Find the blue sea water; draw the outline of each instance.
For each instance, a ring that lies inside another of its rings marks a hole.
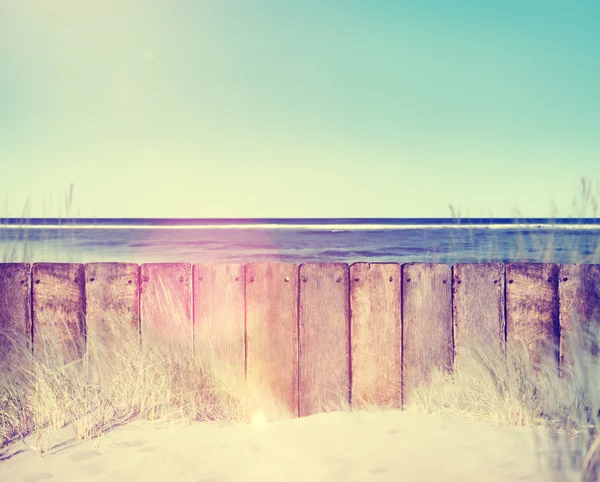
[[[445,218],[397,219],[164,219],[80,219],[6,219],[0,222],[0,255],[5,262],[40,261],[65,262],[92,262],[109,261],[132,262],[224,262],[241,263],[265,261],[301,262],[441,262],[450,264],[470,262],[498,261],[503,262],[600,263],[600,219],[499,219],[483,218],[458,220]]]

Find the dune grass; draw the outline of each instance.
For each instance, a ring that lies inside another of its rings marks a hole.
[[[406,408],[419,410],[434,414],[443,414],[462,417],[468,420],[487,420],[494,424],[507,427],[527,427],[544,429],[549,453],[545,455],[547,463],[552,463],[558,480],[569,471],[580,471],[584,481],[598,480],[596,473],[600,466],[600,440],[597,436],[600,420],[600,363],[596,354],[582,348],[600,340],[600,328],[592,326],[586,329],[576,329],[569,343],[573,359],[570,366],[559,368],[553,357],[541,362],[538,369],[534,369],[526,345],[518,342],[507,345],[505,354],[486,346],[473,346],[465,348],[451,374],[439,369],[434,371],[429,382],[415,390],[409,397]],[[534,435],[541,436],[539,431],[534,430]]]
[[[164,423],[174,420],[218,423],[250,421],[258,415],[268,421],[293,417],[289,410],[267,392],[250,392],[240,380],[240,373],[236,373],[237,367],[229,367],[209,345],[195,346],[174,334],[191,332],[191,321],[184,317],[166,287],[161,286],[152,309],[161,316],[156,325],[167,325],[174,329],[167,331],[145,326],[142,345],[141,327],[134,327],[110,312],[103,313],[101,326],[87,326],[87,333],[74,333],[60,320],[44,319],[45,335],[37,337],[35,354],[28,347],[22,333],[9,333],[4,329],[2,335],[3,348],[12,354],[0,358],[0,446],[23,439],[26,435],[35,434],[36,444],[30,448],[42,455],[48,447],[48,436],[53,431],[71,425],[77,440],[90,440],[108,432],[113,428],[135,420],[148,420]],[[31,245],[25,236],[0,239],[2,262],[35,262],[39,250],[44,248],[43,240]],[[74,202],[72,185],[64,197],[64,222],[72,215]],[[85,345],[85,357],[73,361],[74,336],[81,336]],[[77,253],[66,253],[58,262],[77,262]],[[26,206],[21,223],[26,224],[29,210]],[[52,341],[59,339],[64,342],[58,345]]]
[[[517,342],[507,345],[504,351],[489,346],[473,345],[456,354],[454,368],[451,374],[441,369],[434,370],[429,381],[409,395],[405,408],[462,417],[468,420],[487,420],[497,425],[511,427],[530,427],[539,444],[546,449],[540,454],[542,461],[551,465],[556,481],[572,480],[569,475],[574,473],[584,482],[600,481],[600,363],[597,353],[589,348],[600,346],[600,319],[581,320],[580,326],[575,326],[568,343],[572,361],[568,366],[558,366],[554,357],[543,360],[535,370],[524,343]],[[598,219],[598,201],[600,197],[600,182],[582,178],[579,191],[573,202],[571,216],[551,216]],[[529,233],[529,241],[535,248],[535,262],[553,262],[554,238]],[[600,242],[591,251],[581,255],[574,250],[570,253],[568,262],[575,264],[600,264]],[[532,261],[525,249],[526,241],[521,235],[517,249],[510,257],[510,261]],[[489,261],[496,260],[493,245],[488,250]],[[457,217],[455,208],[450,207],[453,217]]]
[[[139,332],[108,313],[99,333],[88,332],[85,358],[65,365],[63,352],[54,352],[51,346],[34,357],[30,351],[21,348],[20,361],[3,372],[8,374],[0,379],[0,445],[21,439],[28,434],[35,433],[37,442],[34,448],[41,456],[47,447],[45,437],[51,430],[71,425],[78,439],[89,440],[108,432],[114,427],[139,419],[162,421],[177,419],[214,422],[249,421],[259,412],[266,414],[268,420],[292,417],[283,405],[268,394],[251,393],[234,377],[214,351],[182,346],[181,340],[167,339],[150,331],[144,333],[144,345],[139,344]],[[451,374],[441,371],[434,372],[430,382],[409,395],[407,408],[433,413],[444,413],[472,420],[488,420],[498,425],[544,428],[551,447],[557,480],[566,480],[568,469],[580,470],[584,482],[596,481],[600,463],[600,439],[597,435],[600,425],[600,368],[597,356],[582,348],[600,342],[599,320],[590,320],[589,330],[577,329],[571,339],[573,364],[559,372],[555,364],[547,360],[536,370],[532,369],[526,346],[518,344],[509,345],[504,353],[491,351],[489,347],[473,346],[460,354],[460,362]],[[575,217],[598,217],[598,203],[590,182],[582,180],[578,200],[573,203]],[[30,261],[33,255],[32,251],[3,243],[3,261]],[[553,243],[547,239],[536,244],[538,262],[551,260]],[[571,259],[573,263],[600,263],[600,245],[584,257]],[[177,308],[168,300],[159,310],[170,322],[178,319]],[[342,402],[329,410],[356,411],[348,403]],[[524,250],[513,254],[511,261],[525,260]],[[362,404],[360,410],[380,410],[386,408]],[[64,203],[68,209],[72,204],[72,190]],[[489,246],[490,261],[494,258],[494,246]],[[15,240],[18,245],[27,245],[26,240]],[[183,318],[176,323],[190,323]]]
[[[35,433],[37,442],[34,448],[41,456],[47,448],[46,434],[71,424],[77,440],[90,440],[108,432],[113,428],[140,419],[164,423],[171,420],[200,421],[218,423],[250,421],[257,412],[267,414],[268,420],[287,418],[293,415],[267,393],[250,393],[211,351],[192,350],[191,345],[148,329],[144,334],[144,345],[140,344],[138,330],[107,314],[101,330],[88,332],[86,353],[83,358],[73,361],[67,360],[71,353],[51,344],[37,349],[34,354],[26,349],[21,351],[18,363],[2,369],[8,375],[0,379],[0,442],[7,443],[21,439],[28,434]],[[57,324],[55,336],[65,334]],[[177,313],[173,312],[169,320],[177,319]]]
[[[45,232],[38,238],[30,239],[31,233],[21,229],[2,230],[7,224],[6,220],[0,218],[0,262],[6,263],[13,262],[30,263],[44,256],[51,240],[52,235]],[[74,186],[72,183],[61,199],[56,200],[58,207],[58,214],[56,218],[59,225],[64,225],[69,223],[71,219],[78,217],[78,212],[75,208]],[[78,253],[66,250],[58,254],[54,254],[54,262],[78,262]],[[17,228],[28,225],[28,221],[31,216],[31,198],[26,203],[21,213],[20,222]],[[46,217],[46,205],[54,206],[54,202],[44,200],[42,207],[42,217]],[[67,236],[62,232],[61,236],[64,240]],[[57,212],[53,210],[52,218]]]

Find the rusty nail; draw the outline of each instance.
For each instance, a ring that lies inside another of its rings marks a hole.
[[[563,280],[563,281],[567,282],[565,281],[568,281],[568,277],[564,277]]]
[[[289,282],[290,281],[290,277],[288,276],[287,275],[284,279],[285,282]]]

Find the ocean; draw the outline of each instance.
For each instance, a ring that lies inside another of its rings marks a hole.
[[[491,261],[506,262],[600,263],[600,219],[518,219],[504,218],[450,219],[446,218],[396,219],[385,218],[333,219],[47,219],[5,219],[0,222],[0,256],[7,262],[164,262],[244,263],[253,262],[380,262],[439,262],[448,264]]]

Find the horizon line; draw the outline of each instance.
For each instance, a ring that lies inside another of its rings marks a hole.
[[[48,221],[71,221],[86,222],[125,221],[154,222],[221,222],[225,223],[234,222],[314,222],[343,221],[347,223],[365,221],[413,221],[417,220],[424,221],[448,222],[475,221],[505,221],[559,223],[571,223],[577,221],[596,222],[600,223],[600,217],[481,217],[435,217],[431,216],[423,217],[416,216],[412,217],[285,217],[208,217],[202,218],[180,217],[62,217],[8,217],[0,218],[0,223],[30,222],[32,223]]]

